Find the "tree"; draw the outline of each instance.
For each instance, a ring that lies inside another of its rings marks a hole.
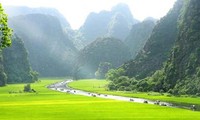
[[[7,15],[5,14],[1,4],[0,2],[0,86],[5,86],[7,77],[6,76],[5,72],[4,71],[3,64],[2,49],[11,45],[11,42],[12,30],[8,27],[7,22]]]
[[[0,47],[1,49],[7,47],[11,45],[11,41],[12,31],[8,26],[7,21],[8,23],[8,19],[7,16],[4,12],[4,10],[0,2]]]
[[[123,68],[119,68],[117,69],[111,69],[105,74],[107,75],[105,75],[107,80],[113,81],[117,80],[120,76],[124,76],[125,71],[124,70]]]

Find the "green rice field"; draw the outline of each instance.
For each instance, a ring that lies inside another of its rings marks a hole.
[[[0,87],[0,120],[186,120],[191,119],[200,120],[200,112],[176,108],[173,108],[160,106],[145,104],[130,102],[126,102],[114,100],[105,99],[93,97],[89,97],[64,93],[59,92],[50,90],[45,87],[48,85],[59,81],[62,79],[41,79],[41,82],[31,84],[32,88],[38,92],[36,93],[24,93],[22,92],[24,84],[16,84],[8,85],[5,87]],[[76,82],[70,84],[75,86],[81,89],[84,87],[80,83]],[[103,88],[99,83],[100,87],[99,88],[103,90]],[[91,86],[95,88],[95,86],[92,84]],[[105,80],[105,83],[101,85],[107,84]]]

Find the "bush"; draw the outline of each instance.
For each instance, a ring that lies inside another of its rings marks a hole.
[[[112,82],[108,84],[109,91],[110,90],[116,90],[116,85]]]
[[[164,92],[164,90],[162,89],[158,92],[161,94],[165,93]]]
[[[126,86],[125,91],[131,91],[132,90],[131,87],[127,87]]]
[[[27,92],[31,92],[31,86],[32,85],[28,84],[24,86],[24,90],[22,91]]]
[[[120,86],[118,90],[120,91],[124,91],[125,90],[125,86]]]
[[[196,93],[196,96],[200,97],[200,93]]]

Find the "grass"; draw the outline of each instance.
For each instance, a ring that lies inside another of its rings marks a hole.
[[[199,112],[197,112],[175,108],[164,107],[146,104],[142,104],[129,102],[125,102],[114,100],[105,99],[75,95],[53,91],[46,88],[47,85],[58,81],[60,80],[52,80],[45,79],[38,83],[31,84],[31,87],[36,90],[39,94],[33,93],[16,93],[23,89],[24,84],[16,84],[8,85],[5,87],[0,87],[0,120],[186,120],[191,119],[200,120],[200,116]],[[17,92],[9,95],[8,91],[14,91]]]
[[[119,91],[108,91],[106,86],[110,82],[105,80],[87,79],[83,79],[85,80],[81,80],[75,81],[69,84],[70,87],[87,91],[100,93],[116,95],[131,97],[142,98],[154,100],[158,100],[170,102],[174,103],[183,104],[193,104],[200,105],[200,98],[198,97],[190,97],[186,96],[180,97],[172,96],[168,96],[168,94],[161,95],[160,93],[150,92],[137,92]]]

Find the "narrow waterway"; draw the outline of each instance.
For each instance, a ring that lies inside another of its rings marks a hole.
[[[147,100],[149,99],[136,98],[120,96],[113,95],[101,94],[89,92],[85,92],[87,91],[73,89],[67,86],[69,85],[66,85],[74,80],[66,80],[64,81],[52,84],[46,87],[52,90],[57,90],[55,91],[63,92],[71,94],[84,95],[82,96],[98,97],[100,98],[111,99],[125,101],[141,103],[148,104],[152,104],[164,106],[171,107],[182,108],[187,109],[191,109],[191,107],[185,106],[178,106],[174,105],[171,103],[166,102],[162,102],[158,100],[157,101]]]

